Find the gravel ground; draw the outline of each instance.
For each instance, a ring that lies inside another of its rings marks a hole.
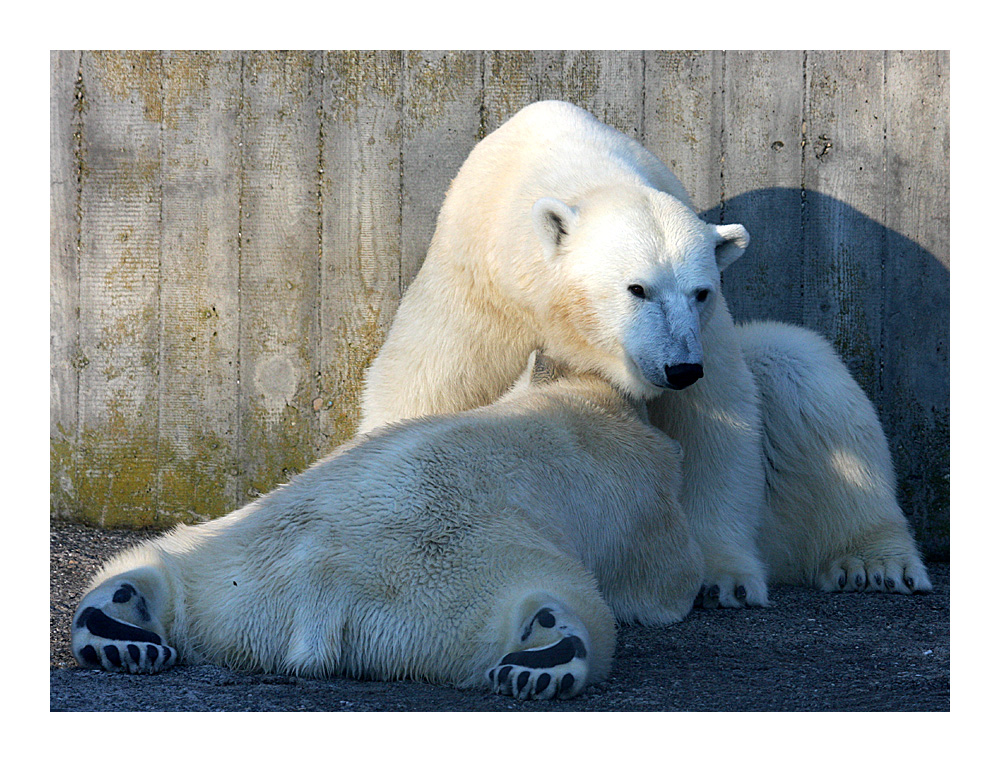
[[[112,674],[77,667],[69,649],[69,622],[86,581],[100,563],[119,550],[151,535],[144,533],[95,529],[54,522],[50,528],[50,711],[464,711],[469,712],[528,711],[948,711],[950,707],[950,572],[947,564],[931,564],[929,568],[935,591],[923,596],[828,594],[787,586],[771,586],[772,606],[766,609],[695,611],[683,622],[671,627],[621,626],[615,665],[608,681],[567,702],[522,702],[477,691],[461,691],[427,684],[362,682],[344,678],[324,680],[238,673],[212,666],[178,667],[155,676]]]

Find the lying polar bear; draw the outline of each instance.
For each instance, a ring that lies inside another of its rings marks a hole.
[[[81,666],[152,674],[179,663],[212,663],[236,669],[318,676],[337,674],[386,680],[411,678],[463,687],[481,686],[519,698],[569,698],[608,675],[615,643],[615,618],[657,624],[678,622],[690,611],[704,572],[703,559],[679,504],[681,453],[678,444],[646,423],[644,404],[630,401],[596,375],[567,376],[546,357],[533,352],[527,369],[508,394],[489,406],[456,414],[422,418],[380,428],[347,444],[283,486],[227,516],[194,527],[184,526],[115,557],[95,576],[74,617],[71,647]]]

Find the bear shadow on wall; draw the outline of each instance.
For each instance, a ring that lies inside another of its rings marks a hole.
[[[885,428],[898,476],[900,501],[929,559],[944,558],[948,554],[949,388],[949,270],[929,250],[836,198],[810,189],[772,187],[743,193],[701,213],[702,218],[715,224],[738,222],[748,229],[752,241],[746,255],[723,274],[723,289],[736,322],[767,319],[807,326],[830,339],[859,384],[876,406]]]

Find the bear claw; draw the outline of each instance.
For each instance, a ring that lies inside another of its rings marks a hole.
[[[825,572],[817,576],[816,586],[825,591],[868,592],[883,592],[901,594],[928,592],[933,588],[918,558],[891,558],[869,557],[865,555],[850,555],[844,557],[827,567]]]
[[[767,606],[766,593],[753,592],[759,588],[754,587],[753,581],[744,579],[743,583],[732,579],[727,579],[717,583],[704,583],[693,601],[693,608],[715,609],[720,608],[738,608],[758,606]]]

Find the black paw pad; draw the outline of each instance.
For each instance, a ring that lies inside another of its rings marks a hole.
[[[553,628],[556,624],[556,620],[551,608],[546,607],[542,607],[528,623],[522,633],[521,640],[524,641],[530,637],[533,627],[536,622],[543,628]]]
[[[741,601],[745,601],[747,594],[746,588],[742,585],[738,585],[735,589],[734,594],[737,600]]]
[[[127,603],[137,592],[135,588],[126,582],[116,591],[112,599],[116,603]]]
[[[575,682],[574,674],[568,673],[562,678],[556,695],[563,696],[569,695]]]
[[[161,644],[161,639],[158,634],[125,623],[107,616],[103,611],[89,606],[81,614],[77,621],[76,626],[81,627],[85,626],[93,635],[110,640],[146,642],[157,644]]]
[[[556,621],[551,609],[547,608],[541,608],[534,618],[543,628],[554,628]]]
[[[527,684],[530,676],[530,673],[526,671],[520,673],[517,679],[517,689],[519,692],[523,690]]]
[[[99,667],[103,666],[93,645],[86,645],[80,650],[79,655],[81,661],[88,665]]]
[[[117,647],[113,645],[106,645],[103,649],[104,653],[111,664],[117,667],[122,666],[121,656]]]
[[[857,588],[861,588],[864,587],[866,579],[864,574],[858,573],[855,577],[854,581]]]
[[[547,673],[543,672],[536,681],[535,689],[536,693],[542,693],[547,688],[551,681],[551,676]]]
[[[576,658],[585,658],[587,651],[582,639],[577,636],[569,636],[561,639],[556,643],[545,648],[533,650],[519,651],[507,654],[501,661],[501,665],[512,665],[545,669],[565,664]]]
[[[88,607],[81,612],[77,619],[75,623],[75,627],[79,628],[83,628],[86,624],[90,616],[94,612],[98,610],[93,607]]]

